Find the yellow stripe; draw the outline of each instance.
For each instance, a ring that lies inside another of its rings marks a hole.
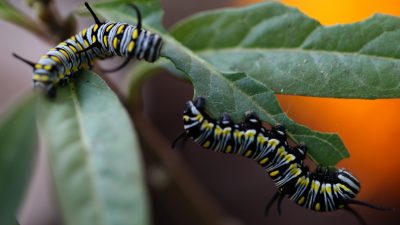
[[[82,36],[85,36],[87,31],[86,27],[82,32]]]
[[[113,45],[114,49],[117,49],[119,40],[118,39],[116,36],[113,40]]]
[[[68,56],[68,54],[65,50],[61,49],[59,50],[66,58],[70,58]]]
[[[33,80],[40,80],[40,75],[35,74],[33,77]]]
[[[54,56],[50,56],[52,57],[50,58],[58,63],[61,63],[61,61],[58,57]]]
[[[196,120],[201,122],[203,120],[203,116],[200,114],[199,114],[195,117],[195,121]]]
[[[114,25],[115,24],[111,24],[107,26],[106,31],[107,32],[109,32],[112,28]]]
[[[92,43],[95,43],[97,40],[95,35],[92,35]]]
[[[260,164],[263,165],[267,162],[268,162],[269,159],[270,158],[266,157],[260,161]]]
[[[249,150],[245,153],[245,157],[249,157],[252,153],[252,152],[253,151]]]
[[[106,48],[107,46],[108,48],[108,36],[104,36],[103,38],[103,42]]]
[[[279,174],[279,170],[277,170],[272,172],[271,171],[270,176],[275,176]]]
[[[70,45],[69,47],[75,54],[77,51],[77,50],[74,46]]]
[[[211,144],[211,142],[210,141],[206,141],[203,145],[204,148],[209,148]]]
[[[222,132],[222,128],[218,126],[215,128],[214,134],[215,132],[215,135],[219,136],[219,134],[220,136]]]
[[[45,65],[44,68],[46,70],[51,70],[52,66],[50,65]]]
[[[297,203],[300,205],[302,205],[304,203],[305,199],[305,198],[303,195],[298,201]]]
[[[232,146],[230,145],[228,145],[225,150],[225,153],[230,153],[232,150]]]
[[[99,26],[97,25],[99,24],[95,24],[93,28],[93,31],[96,32]]]
[[[35,69],[42,69],[44,67],[40,64],[35,64]]]
[[[135,45],[135,42],[133,41],[131,41],[128,46],[128,52],[132,52],[133,49]]]
[[[186,115],[184,115],[183,118],[184,121],[187,122],[189,121],[190,117]]]
[[[331,186],[330,185],[326,185],[326,191],[329,195],[330,194],[332,190],[331,191]]]
[[[138,29],[135,29],[132,34],[132,38],[135,39],[137,39],[138,35]]]
[[[316,211],[320,211],[320,203],[316,203],[315,208]]]
[[[85,47],[86,45],[88,48],[89,44],[88,41],[85,39],[84,40]]]
[[[125,26],[126,25],[123,25],[119,26],[119,27],[117,31],[117,34],[121,34],[122,33]]]

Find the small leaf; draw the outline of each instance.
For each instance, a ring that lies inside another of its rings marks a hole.
[[[278,3],[263,3],[243,8],[224,9],[200,13],[189,18],[175,27],[172,32],[174,37],[219,70],[227,73],[244,72],[250,78],[271,88],[275,93],[325,97],[350,98],[400,98],[400,47],[397,43],[400,38],[400,19],[392,16],[378,15],[359,23],[326,27],[322,26],[316,21],[307,17],[296,9],[288,7]]]
[[[15,221],[19,206],[26,190],[31,173],[37,144],[36,126],[35,119],[35,95],[21,101],[11,110],[7,114],[0,122],[0,219],[0,224],[8,225],[15,224]]]
[[[330,134],[313,131],[306,127],[296,123],[286,116],[268,85],[255,79],[243,73],[222,73],[215,67],[200,57],[167,34],[160,33],[164,41],[164,46],[161,51],[161,55],[171,60],[174,64],[176,68],[186,74],[194,86],[195,92],[195,96],[201,96],[206,97],[206,110],[216,117],[220,116],[225,112],[229,113],[237,121],[241,121],[246,111],[250,110],[255,111],[259,115],[261,119],[273,125],[280,123],[287,127],[290,136],[295,142],[303,141],[307,144],[309,156],[317,163],[327,166],[333,166],[341,159],[349,156],[344,145],[337,134]],[[118,12],[111,10],[103,12],[103,16],[110,20],[114,20],[119,17]],[[198,36],[199,42],[202,42],[202,36]],[[187,26],[187,33],[191,29]],[[133,20],[126,17],[125,20]],[[192,29],[196,29],[194,23]],[[146,27],[155,30],[153,27]]]
[[[37,25],[33,20],[28,17],[19,10],[17,9],[6,0],[0,0],[0,18],[4,20],[14,24],[27,30],[32,32],[40,37],[46,37],[46,35],[41,26]]]
[[[59,87],[57,97],[55,101],[42,100],[39,105],[38,112],[41,129],[48,145],[48,153],[59,201],[65,222],[71,225],[85,225],[89,224],[108,225],[149,225],[148,201],[144,181],[141,158],[139,154],[139,145],[127,113],[116,96],[100,78],[91,72],[87,71],[79,74],[76,83],[70,83],[68,87]]]

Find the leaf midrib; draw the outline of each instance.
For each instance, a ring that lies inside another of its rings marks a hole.
[[[91,160],[89,159],[92,157],[88,157],[90,150],[89,138],[85,135],[86,133],[84,128],[83,117],[80,109],[81,109],[76,90],[75,84],[72,81],[69,86],[70,88],[71,97],[73,102],[76,117],[78,124],[78,128],[80,135],[80,140],[81,145],[84,149],[85,157],[85,161],[84,166],[90,175],[91,174],[93,175],[91,176],[89,175],[90,190],[91,189],[93,190],[89,192],[93,197],[92,199],[99,204],[95,204],[96,210],[97,208],[98,213],[96,213],[96,217],[99,218],[99,222],[104,225],[105,225],[103,217],[98,215],[103,215],[102,211],[103,212],[107,212],[101,209],[103,209],[103,204],[101,204],[102,201],[97,197],[98,195],[97,189],[94,187],[97,187],[96,183],[93,178],[93,177],[97,174],[93,172],[93,164]]]
[[[319,54],[338,55],[340,56],[345,55],[353,57],[365,57],[373,59],[380,59],[393,61],[397,62],[400,58],[389,57],[385,56],[370,55],[368,54],[358,52],[360,51],[354,52],[342,52],[333,50],[333,51],[324,50],[316,49],[292,48],[259,48],[261,47],[255,48],[235,47],[233,48],[226,48],[210,49],[202,50],[196,51],[198,50],[193,50],[196,54],[201,55],[213,55],[217,53],[221,53],[244,52],[250,52],[261,53],[265,54],[267,52],[287,52],[291,54],[294,52],[311,54],[315,53]]]

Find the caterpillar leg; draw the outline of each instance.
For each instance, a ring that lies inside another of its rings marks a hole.
[[[46,95],[50,100],[54,100],[56,98],[57,92],[56,94],[56,89],[54,85],[55,84],[48,84],[47,86],[46,84],[44,91],[45,89],[45,93]]]
[[[106,72],[110,73],[115,72],[121,69],[127,65],[132,58],[134,56],[128,56],[128,58],[126,58],[124,62],[119,66],[113,69],[107,70],[103,70]]]
[[[135,10],[137,18],[137,24],[136,28],[139,32],[138,36],[139,35],[142,30],[142,22],[141,15],[140,11],[137,6],[133,4],[129,4],[129,6],[130,6]],[[106,72],[110,73],[115,72],[121,69],[126,66],[129,62],[134,56],[134,52],[132,52],[121,65],[113,69],[107,70],[103,70]]]
[[[285,196],[285,195],[277,191],[268,203],[265,208],[264,212],[264,216],[268,216],[267,215],[269,211],[269,210],[273,204],[277,201],[277,210],[279,215],[281,215],[282,210],[281,209],[281,204]]]
[[[282,214],[281,205],[282,202],[284,198],[284,196],[285,195],[281,194],[278,199],[277,206],[278,215],[281,215]]]
[[[181,140],[182,140],[182,144],[183,146],[185,142],[188,138],[186,131],[185,131],[182,133],[172,142],[171,147],[174,148],[176,147],[177,143]]]
[[[281,194],[278,192],[276,192],[272,198],[270,200],[266,206],[264,212],[264,216],[267,216],[269,211],[271,207],[278,199]]]
[[[61,78],[59,82],[60,86],[66,86],[68,84],[69,80],[69,78],[63,78],[62,80]]]

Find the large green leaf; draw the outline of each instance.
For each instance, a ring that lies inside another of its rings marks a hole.
[[[331,166],[335,165],[339,160],[348,156],[346,149],[339,137],[335,134],[329,134],[313,131],[304,126],[297,124],[286,116],[268,85],[242,73],[222,73],[215,67],[211,63],[206,61],[181,44],[173,38],[166,34],[161,33],[164,40],[164,45],[161,54],[172,61],[177,69],[187,74],[194,86],[196,96],[201,96],[206,97],[207,101],[206,109],[214,116],[221,116],[224,112],[228,112],[236,121],[240,121],[246,111],[251,110],[259,114],[261,119],[273,125],[279,123],[287,127],[290,136],[295,142],[304,141],[308,147],[310,157],[315,161],[320,164]],[[103,16],[110,20],[114,20],[121,17],[116,11],[104,9]],[[198,39],[200,42],[203,37],[199,35]],[[158,30],[153,27],[147,27],[153,30]],[[125,20],[133,20],[128,18],[122,18]],[[186,32],[190,32],[189,27]],[[141,79],[131,79],[136,81]],[[192,29],[196,29],[194,25]],[[133,84],[132,87],[137,86]]]
[[[37,139],[35,117],[35,97],[33,96],[20,102],[11,110],[7,114],[0,122],[0,225],[10,225],[15,224],[16,215],[20,203],[22,199],[30,177],[35,153]]]
[[[378,15],[359,23],[329,27],[322,26],[316,21],[309,18],[297,10],[278,3],[263,3],[243,8],[225,9],[201,13],[189,18],[175,27],[172,33],[175,38],[218,69],[225,72],[245,72],[248,77],[253,80],[269,87],[276,93],[313,96],[349,98],[389,98],[400,97],[400,48],[397,43],[400,38],[400,19],[392,16]]]
[[[90,224],[105,225],[149,225],[148,201],[144,181],[141,158],[139,154],[139,146],[128,115],[118,99],[106,84],[96,75],[88,71],[79,73],[76,83],[71,82],[68,87],[58,87],[58,95],[55,101],[41,100],[38,108],[38,112],[41,130],[47,142],[51,168],[59,201],[65,222],[70,225],[86,225]]]

